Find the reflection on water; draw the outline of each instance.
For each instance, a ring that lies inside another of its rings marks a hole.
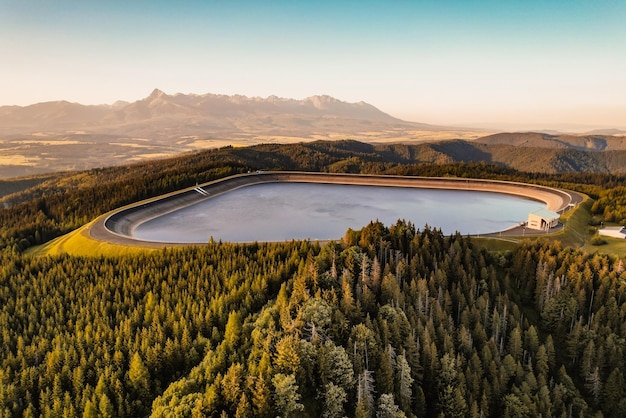
[[[240,188],[141,224],[135,230],[133,235],[138,239],[165,242],[197,243],[206,242],[212,237],[216,240],[239,242],[262,241],[280,241],[296,239],[326,240],[341,238],[348,228],[359,229],[373,220],[379,220],[386,225],[391,225],[399,219],[410,221],[420,228],[427,224],[441,229],[446,235],[458,231],[464,234],[476,234],[500,231],[526,220],[529,213],[545,206],[545,204],[524,198],[495,193],[470,191],[306,183],[268,183]]]

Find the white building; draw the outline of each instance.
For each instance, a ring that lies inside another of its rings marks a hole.
[[[604,236],[619,238],[623,238],[622,239],[626,238],[626,229],[622,226],[617,226],[613,227],[606,227],[602,229],[598,230],[599,235]]]
[[[545,209],[540,209],[529,214],[528,219],[527,227],[531,229],[540,230],[547,230],[554,227],[558,225],[559,214],[555,212]]]

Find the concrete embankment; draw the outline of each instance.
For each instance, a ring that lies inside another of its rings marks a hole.
[[[267,182],[307,182],[341,184],[387,186],[425,188],[465,190],[494,192],[526,197],[546,203],[547,209],[558,212],[566,208],[573,200],[570,193],[557,189],[531,184],[491,180],[455,178],[390,176],[368,175],[339,174],[286,172],[266,173]]]
[[[90,235],[96,239],[123,244],[138,244],[162,246],[167,245],[177,245],[177,243],[149,243],[133,239],[133,231],[139,225],[147,221],[235,189],[261,183],[286,182],[295,182],[406,187],[482,191],[501,193],[525,197],[546,203],[548,209],[557,212],[564,210],[576,200],[570,193],[561,190],[530,184],[478,179],[418,177],[388,176],[292,172],[260,172],[234,176],[218,180],[127,206],[99,219],[91,228]]]

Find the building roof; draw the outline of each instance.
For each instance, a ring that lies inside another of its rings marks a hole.
[[[551,211],[547,209],[539,209],[530,213],[533,215],[535,215],[544,219],[550,220],[559,218],[560,215],[558,213]]]
[[[618,231],[618,232],[623,230],[625,228],[622,226],[609,226],[602,228],[601,231]]]

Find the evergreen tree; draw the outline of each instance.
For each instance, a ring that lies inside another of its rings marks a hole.
[[[275,389],[274,396],[275,405],[281,417],[287,418],[296,417],[304,410],[304,406],[300,402],[299,386],[296,383],[295,375],[291,374],[287,375],[279,373],[274,376],[272,380]]]
[[[146,400],[150,398],[150,375],[139,353],[136,351],[131,359],[128,375],[130,385],[137,394],[139,399]]]
[[[394,398],[392,394],[383,394],[379,399],[378,406],[376,412],[376,418],[403,418],[407,416],[399,408],[394,402]]]
[[[344,404],[347,399],[347,395],[345,391],[342,387],[330,382],[326,384],[323,397],[324,401],[322,417],[327,418],[340,418],[344,416]]]
[[[404,351],[397,357],[396,366],[397,372],[396,372],[398,388],[396,392],[398,396],[399,405],[402,410],[407,413],[411,410],[412,400],[412,387],[413,381],[411,369],[406,359]]]

